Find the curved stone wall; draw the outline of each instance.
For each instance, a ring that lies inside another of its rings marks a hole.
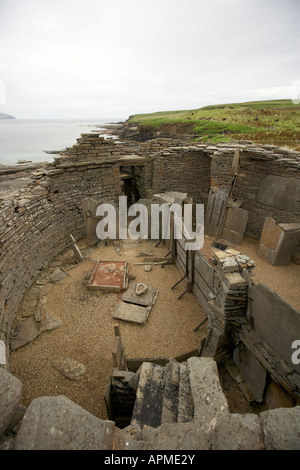
[[[0,339],[8,344],[14,319],[20,303],[25,293],[42,270],[50,263],[53,258],[70,244],[70,233],[77,239],[85,235],[84,223],[81,207],[81,201],[87,197],[92,197],[98,200],[105,197],[116,201],[121,192],[121,183],[119,169],[116,157],[112,155],[115,149],[115,143],[105,141],[97,136],[88,134],[89,138],[85,136],[80,140],[87,151],[93,149],[93,141],[98,143],[99,148],[94,149],[94,155],[89,153],[89,160],[84,153],[60,157],[54,162],[34,172],[26,186],[15,192],[8,192],[0,199],[0,256]]]

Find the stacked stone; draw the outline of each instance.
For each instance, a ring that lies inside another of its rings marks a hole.
[[[214,299],[209,302],[209,332],[205,346],[202,355],[207,356],[212,356],[218,362],[222,362],[230,356],[232,346],[231,341],[232,327],[239,325],[239,319],[246,317],[247,309],[248,287],[253,275],[254,262],[248,257],[231,248],[224,251],[215,251],[211,261],[215,264],[215,268],[212,292]]]
[[[30,287],[41,270],[47,267],[53,258],[70,244],[70,233],[77,239],[85,235],[84,221],[81,206],[82,201],[88,196],[100,200],[105,198],[116,201],[121,191],[121,182],[118,162],[114,154],[114,161],[110,162],[101,161],[89,166],[85,160],[84,166],[80,166],[80,161],[71,158],[65,166],[57,164],[49,164],[34,172],[23,187],[19,191],[9,192],[2,196],[0,202],[0,256],[0,339],[5,341],[9,347],[9,340],[14,321],[21,301],[26,291]]]
[[[202,146],[182,146],[180,147],[172,147],[150,155],[153,165],[153,170],[152,189],[157,193],[172,191],[187,192],[192,195],[194,203],[205,204],[207,203],[211,180],[210,168],[211,162],[211,158],[203,152]]]
[[[244,148],[240,151],[240,166],[233,192],[233,197],[244,201],[242,208],[248,211],[249,215],[246,234],[255,239],[259,239],[261,234],[265,218],[270,216],[280,223],[298,223],[300,215],[299,206],[293,210],[285,209],[275,206],[265,204],[257,200],[258,191],[265,178],[269,175],[276,175],[280,177],[291,178],[299,178],[300,172],[300,153],[289,149],[271,146],[252,146]]]
[[[68,149],[61,155],[55,159],[55,166],[58,167],[66,168],[70,166],[87,166],[107,162],[113,162],[117,160],[120,154],[120,152],[115,142],[111,139],[106,139],[103,137],[99,137],[99,134],[95,133],[85,133],[81,134],[81,138],[77,139],[77,144]]]
[[[130,424],[132,414],[135,402],[136,396],[136,374],[132,372],[128,371],[124,371],[114,370],[111,378],[111,382],[110,397],[113,414],[112,418],[115,422],[118,427],[122,428]]]

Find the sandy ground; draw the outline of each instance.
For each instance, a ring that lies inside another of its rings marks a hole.
[[[205,327],[196,332],[193,331],[206,316],[201,307],[191,293],[187,293],[180,301],[176,299],[185,289],[184,281],[172,291],[171,288],[183,275],[175,265],[169,265],[163,269],[159,266],[153,266],[151,272],[144,272],[144,266],[134,266],[133,263],[141,262],[141,258],[135,257],[141,251],[150,250],[157,258],[167,255],[167,249],[162,245],[156,248],[153,243],[149,241],[127,249],[123,249],[119,255],[113,246],[100,248],[90,256],[95,260],[127,260],[129,264],[129,274],[137,276],[135,280],[129,282],[143,282],[151,287],[158,289],[158,296],[145,325],[136,324],[114,319],[112,315],[115,306],[122,294],[95,292],[89,291],[86,287],[87,281],[94,267],[94,263],[87,261],[68,271],[69,275],[54,286],[51,292],[47,295],[46,308],[60,317],[63,324],[59,328],[40,334],[35,340],[13,352],[11,356],[12,373],[21,379],[24,385],[23,402],[27,407],[33,399],[39,396],[63,394],[98,417],[106,419],[106,411],[103,395],[108,378],[113,369],[112,352],[114,341],[114,324],[119,323],[123,344],[127,357],[174,357],[183,353],[199,348],[201,338],[205,333]],[[83,364],[86,368],[86,373],[77,381],[69,380],[55,368],[56,363],[67,356]]]
[[[28,406],[35,397],[50,395],[65,395],[88,411],[102,419],[107,419],[106,409],[103,397],[108,379],[113,370],[112,352],[114,344],[114,324],[119,324],[126,355],[131,358],[160,357],[175,357],[188,351],[199,348],[201,339],[205,334],[205,326],[195,333],[194,330],[206,316],[203,310],[191,293],[187,293],[180,301],[176,299],[185,289],[185,280],[172,291],[171,287],[182,277],[181,271],[174,265],[169,265],[163,269],[159,266],[153,266],[151,272],[144,272],[144,266],[133,266],[142,259],[136,256],[141,252],[148,251],[157,257],[164,257],[168,252],[164,245],[155,248],[155,243],[150,241],[137,244],[127,244],[118,254],[113,246],[99,248],[89,256],[94,260],[127,260],[129,264],[129,273],[136,278],[129,283],[142,282],[158,290],[158,297],[145,326],[114,319],[112,315],[115,306],[122,294],[89,291],[86,286],[95,264],[88,260],[67,271],[69,275],[57,283],[46,297],[46,310],[59,316],[63,325],[56,329],[42,333],[32,342],[11,353],[12,373],[21,379],[24,385],[23,404]],[[278,267],[271,266],[256,255],[257,242],[244,236],[243,245],[235,248],[251,257],[256,263],[255,280],[267,285],[298,309],[300,304],[299,283],[300,266],[293,265]],[[257,412],[248,404],[237,386],[223,367],[220,371],[220,379],[229,404],[230,411],[240,413]],[[68,379],[56,367],[58,361],[67,357],[82,363],[86,368],[86,373],[77,381]],[[203,251],[206,256],[211,257],[212,251],[210,244],[214,240],[206,236]],[[42,275],[45,279],[61,261],[61,257],[57,256],[58,262],[52,262],[52,268]],[[85,245],[85,239],[78,244],[82,249]],[[23,315],[31,314],[23,310]]]
[[[258,241],[244,235],[242,244],[233,248],[250,257],[255,262],[254,277],[255,283],[260,283],[265,285],[278,294],[297,310],[300,310],[300,265],[296,265],[291,263],[287,266],[273,266],[257,255]],[[207,257],[211,257],[214,252],[210,246],[214,239],[211,237],[206,237],[203,252]]]

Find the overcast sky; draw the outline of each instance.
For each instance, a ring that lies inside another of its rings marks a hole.
[[[0,111],[22,118],[126,118],[131,114],[170,110],[199,108],[204,105],[265,99],[291,98],[300,81],[300,0],[88,0],[0,0]]]

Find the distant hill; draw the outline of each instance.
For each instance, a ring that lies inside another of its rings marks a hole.
[[[288,146],[300,151],[300,105],[296,105],[290,100],[270,100],[239,103],[213,105],[191,110],[165,111],[148,114],[140,114],[132,116],[127,121],[129,126],[136,126],[139,133],[144,133],[148,139],[158,136],[188,134],[193,141],[215,143],[225,141],[246,139],[261,143],[265,143],[282,146]]]
[[[0,119],[16,119],[15,117],[7,114],[3,113],[0,112]]]

